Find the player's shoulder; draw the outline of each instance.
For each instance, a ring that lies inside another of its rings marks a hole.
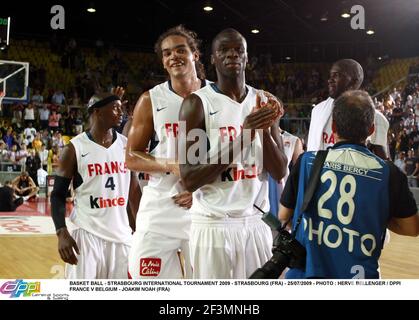
[[[75,144],[73,143],[77,143],[86,139],[87,139],[87,137],[86,132],[83,132],[79,134],[72,138],[71,138],[69,142]]]
[[[117,139],[119,139],[126,143],[127,141],[127,137],[123,135],[116,131],[115,132],[117,136]]]
[[[149,96],[150,95],[161,94],[161,93],[170,91],[169,81],[164,81],[166,82],[163,82],[154,86],[154,87],[147,91]]]
[[[315,105],[312,110],[312,112],[317,112],[319,111],[326,106],[330,104],[333,104],[334,100],[333,98],[329,97],[328,98]]]
[[[149,98],[150,96],[150,90],[152,89],[148,90],[142,93],[140,97],[141,98]]]
[[[298,138],[298,137],[292,134],[285,130],[283,130],[282,133],[281,133],[284,138],[291,138],[289,139],[294,138]]]
[[[148,91],[143,92],[138,99],[137,103],[134,109],[134,118],[136,118],[136,114],[140,114],[143,113],[144,109],[150,109],[151,111],[152,103],[152,102],[150,94],[150,90],[146,90]]]
[[[193,92],[187,97],[184,99],[186,100],[190,103],[202,103],[208,99],[210,100],[211,98],[216,92],[212,87],[214,85],[213,82],[206,82],[206,85],[197,90]]]
[[[382,124],[386,124],[388,125],[389,123],[386,117],[379,111],[375,109],[375,114],[374,116],[375,122]]]
[[[258,92],[262,91],[262,89],[259,89],[252,86],[248,84],[246,84],[246,88],[248,93],[247,95],[250,96],[255,96],[259,93]]]
[[[200,89],[204,88],[208,86],[209,86],[214,83],[214,82],[207,79],[202,79],[200,80],[204,82],[203,83]]]
[[[215,91],[214,90],[212,87],[214,84],[213,82],[207,80],[203,80],[205,81],[205,85],[201,86],[202,87],[192,93],[191,95],[196,94],[198,95],[202,93],[207,94],[208,94]]]

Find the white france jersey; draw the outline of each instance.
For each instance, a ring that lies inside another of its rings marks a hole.
[[[180,108],[183,101],[182,97],[178,95],[171,89],[169,81],[163,83],[154,87],[149,91],[152,105],[153,120],[154,126],[154,135],[149,147],[149,154],[157,158],[170,159],[176,159],[176,150],[178,129],[179,115]],[[179,180],[179,178],[172,174],[160,173],[152,173],[149,178],[148,186],[158,190],[167,191],[171,189]]]
[[[114,131],[116,138],[110,147],[106,148],[96,143],[90,139],[86,132],[81,133],[70,141],[75,149],[77,161],[77,169],[79,176],[74,179],[76,184],[74,208],[70,218],[71,222],[75,224],[77,228],[83,229],[105,240],[119,243],[130,244],[131,240],[131,229],[129,225],[126,208],[128,200],[130,181],[130,172],[127,168],[125,160],[125,151],[127,142],[127,138]]]
[[[332,116],[334,104],[334,99],[330,97],[327,100],[323,101],[314,107],[312,111],[307,146],[307,151],[325,150],[329,147],[333,146],[335,143],[334,135],[332,129]],[[385,117],[377,110],[375,110],[374,119],[375,130],[373,134],[366,139],[373,144],[382,146],[386,150],[388,149],[387,134],[389,127],[389,123]]]
[[[260,213],[253,207],[254,203],[265,211],[269,211],[268,188],[268,176],[266,171],[261,168],[261,163],[257,161],[256,157],[252,157],[252,153],[247,153],[248,149],[243,152],[246,162],[233,164],[212,183],[203,186],[193,193],[193,202],[190,213],[211,217],[225,218],[230,217],[237,218],[255,215]],[[225,145],[240,135],[245,118],[256,104],[256,98],[257,90],[247,85],[248,93],[241,104],[220,93],[214,83],[199,90],[194,93],[201,99],[205,115],[205,125],[210,145],[209,154],[212,158],[218,153],[220,143]],[[263,154],[261,137],[257,134],[253,144],[255,154],[259,156]]]
[[[188,211],[176,205],[171,197],[186,190],[181,186],[179,177],[173,174],[161,173],[150,173],[148,183],[143,189],[143,193],[137,217],[137,229],[150,231],[166,235],[172,237],[178,237],[187,239],[189,237],[190,219]],[[172,159],[177,159],[177,137],[179,125],[179,112],[184,99],[173,91],[169,81],[168,81],[154,87],[149,91],[152,105],[153,120],[154,126],[154,136],[150,146],[149,154],[157,158]]]

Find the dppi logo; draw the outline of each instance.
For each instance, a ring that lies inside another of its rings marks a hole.
[[[35,293],[40,293],[40,282],[25,282],[22,280],[17,280],[15,281],[9,281],[4,283],[0,288],[0,293],[5,294],[10,294],[11,299],[12,298],[18,298],[22,293],[24,297],[28,297]]]

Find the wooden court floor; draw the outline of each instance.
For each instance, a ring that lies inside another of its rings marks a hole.
[[[49,236],[0,236],[0,279],[36,279],[63,278],[64,274],[64,265],[61,261],[57,251],[57,239],[55,235]],[[391,242],[385,246],[380,261],[382,278],[389,279],[419,279],[419,238],[404,237],[391,233]]]

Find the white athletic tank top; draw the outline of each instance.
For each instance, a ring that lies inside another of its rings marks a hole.
[[[149,91],[152,104],[153,119],[155,135],[152,142],[151,141],[149,154],[157,158],[175,159],[176,155],[176,148],[179,113],[183,98],[171,90],[168,81],[156,86]],[[153,188],[164,191],[168,191],[178,182],[179,178],[172,174],[160,173],[153,173],[149,178],[148,185]]]
[[[143,187],[143,192],[139,210],[137,216],[137,230],[150,231],[166,235],[172,237],[188,239],[190,226],[190,215],[188,210],[178,207],[174,202],[172,197],[185,190],[181,185],[179,177],[173,174],[159,173],[150,173],[148,184]],[[177,155],[177,140],[179,113],[183,98],[174,92],[169,81],[156,86],[149,91],[152,104],[153,119],[155,135],[150,145],[150,149],[149,154],[157,158],[176,159]]]
[[[255,154],[244,152],[247,163],[234,163],[212,183],[203,186],[193,193],[192,213],[205,216],[222,218],[229,217],[237,218],[255,215],[260,213],[253,207],[254,203],[265,211],[269,211],[268,188],[268,176],[266,170],[261,171],[261,165],[254,155],[263,155],[262,142],[257,134],[253,144]],[[247,85],[248,93],[241,104],[220,93],[214,83],[194,92],[200,98],[204,107],[206,129],[210,145],[209,154],[213,156],[218,153],[219,145],[227,140],[232,140],[240,134],[244,120],[256,104],[256,98],[257,90]]]
[[[89,138],[86,132],[81,133],[71,140],[76,152],[78,174],[75,178],[75,183],[77,187],[75,190],[75,204],[70,219],[77,227],[85,230],[105,240],[113,242],[130,244],[131,238],[131,229],[129,225],[126,208],[128,199],[130,180],[130,172],[127,168],[125,160],[125,150],[128,139],[115,131],[116,138],[110,147],[106,148],[96,143]]]

